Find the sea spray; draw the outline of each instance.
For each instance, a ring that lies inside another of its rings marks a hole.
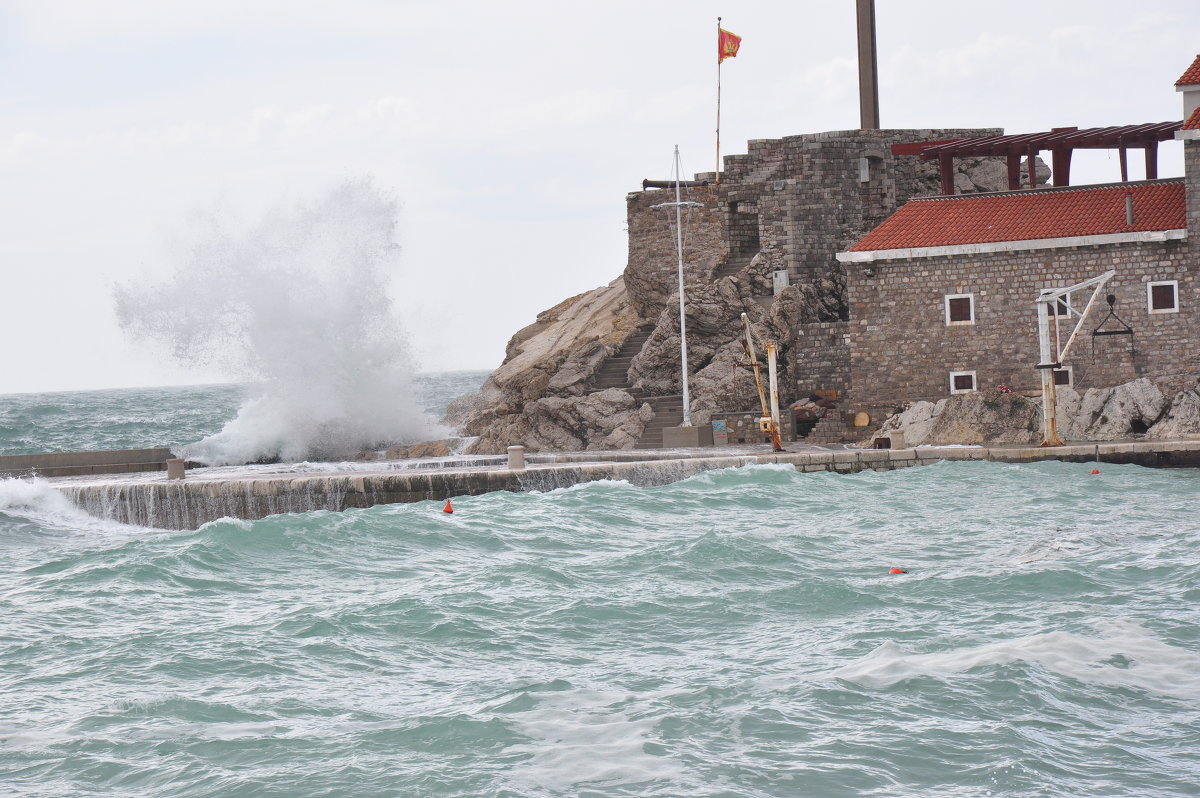
[[[216,213],[201,215],[176,269],[163,282],[125,284],[114,291],[119,321],[129,333],[165,344],[175,358],[188,365],[214,367],[250,384],[249,395],[236,417],[219,432],[178,449],[182,457],[212,465],[261,461],[340,458],[365,448],[430,438],[442,432],[415,404],[411,387],[412,359],[385,287],[400,251],[394,240],[396,206],[367,180],[345,182],[319,198],[290,207],[277,207],[256,224],[245,224]]]

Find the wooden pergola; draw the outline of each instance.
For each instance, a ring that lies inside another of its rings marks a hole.
[[[984,137],[893,145],[893,155],[919,155],[922,160],[938,160],[943,194],[954,194],[954,159],[964,157],[986,157],[1003,156],[1007,158],[1009,190],[1020,190],[1020,161],[1026,157],[1029,186],[1035,186],[1035,159],[1041,151],[1051,151],[1053,186],[1070,186],[1070,168],[1072,153],[1075,149],[1117,149],[1120,155],[1121,181],[1128,182],[1128,149],[1144,149],[1146,179],[1157,179],[1158,142],[1174,139],[1174,133],[1184,125],[1182,121],[1081,129],[1074,127],[1053,128],[1048,132]]]

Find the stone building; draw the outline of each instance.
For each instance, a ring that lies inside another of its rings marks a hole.
[[[1015,390],[1033,390],[1039,387],[1036,300],[1039,289],[1070,286],[1112,270],[1116,273],[1103,292],[1115,300],[1111,306],[1098,302],[1055,381],[1082,389],[1108,387],[1143,377],[1184,388],[1200,374],[1200,243],[1200,111],[1193,106],[1186,122],[1169,126],[1185,147],[1184,178],[913,199],[837,257],[847,272],[849,393],[850,402],[877,417],[906,401],[939,399],[951,394],[1005,385]],[[1061,339],[1065,342],[1092,292],[1078,292],[1054,308]],[[1200,91],[1200,56],[1177,85],[1185,88],[1185,109]]]

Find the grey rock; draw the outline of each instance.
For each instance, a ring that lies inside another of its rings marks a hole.
[[[1176,394],[1171,401],[1168,409],[1160,420],[1148,430],[1146,437],[1164,439],[1176,439],[1192,437],[1200,433],[1200,389],[1191,389]]]

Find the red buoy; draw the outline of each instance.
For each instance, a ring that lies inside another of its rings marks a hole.
[[[891,574],[906,574],[907,572],[906,570],[898,567],[892,567],[889,572]]]
[[[1100,473],[1099,469],[1095,468],[1093,468],[1090,472],[1091,475],[1097,475]]]
[[[454,512],[450,499],[447,499],[443,511],[444,513],[451,514]]]

